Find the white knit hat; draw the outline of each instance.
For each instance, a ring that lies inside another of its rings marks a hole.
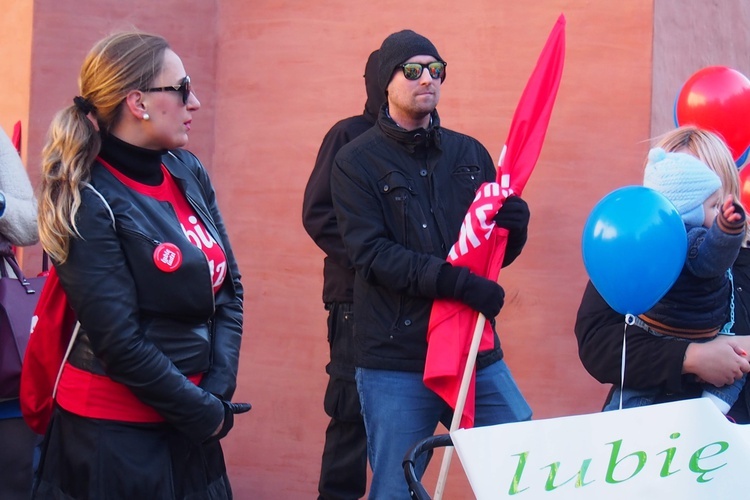
[[[697,226],[703,226],[704,216],[703,203],[722,186],[721,181],[717,174],[697,158],[689,154],[674,152],[667,152],[661,148],[652,148],[648,156],[648,162],[645,169],[643,185],[661,193],[676,207],[685,224]]]

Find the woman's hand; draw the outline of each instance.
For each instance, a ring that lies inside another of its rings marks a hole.
[[[222,401],[224,408],[224,417],[218,428],[212,433],[211,438],[221,439],[221,438],[225,437],[232,428],[234,424],[234,415],[248,412],[251,408],[250,403],[235,403],[226,401]]]
[[[748,359],[750,348],[750,336],[733,336],[719,335],[716,339],[703,343],[691,343],[686,350],[682,373],[692,373],[701,381],[719,387],[730,384],[739,379],[746,373],[750,372],[750,363]]]

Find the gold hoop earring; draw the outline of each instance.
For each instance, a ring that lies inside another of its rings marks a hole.
[[[150,120],[150,115],[148,113],[144,113],[142,117],[143,120],[146,121]]]

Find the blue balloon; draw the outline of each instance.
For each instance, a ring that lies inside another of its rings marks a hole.
[[[638,315],[651,309],[674,284],[684,265],[687,253],[687,237],[684,224],[677,210],[666,197],[652,189],[641,186],[627,186],[613,191],[600,200],[591,212],[584,227],[582,241],[582,250],[584,265],[595,288],[612,308],[622,314]]]

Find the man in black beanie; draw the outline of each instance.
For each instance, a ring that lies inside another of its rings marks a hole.
[[[356,347],[356,381],[368,439],[368,453],[373,473],[369,498],[410,499],[402,467],[403,457],[417,442],[434,434],[438,421],[449,427],[453,409],[422,382],[427,349],[427,330],[433,301],[438,298],[458,300],[478,311],[493,323],[504,302],[504,291],[498,283],[446,262],[449,250],[458,237],[462,222],[480,184],[497,180],[495,166],[487,150],[475,139],[441,127],[436,109],[447,65],[429,39],[406,29],[386,37],[379,50],[379,77],[388,101],[381,109],[376,125],[342,148],[335,158],[331,179],[331,190],[338,226],[347,254],[356,272],[354,286],[354,336]],[[475,426],[482,426],[531,419],[531,411],[503,359],[499,338],[495,332],[494,348],[480,352],[477,358]],[[503,266],[510,264],[520,253],[526,241],[529,212],[526,202],[515,196],[507,199],[493,222],[510,231]]]
[[[324,137],[304,193],[302,217],[304,226],[308,234],[325,253],[324,264],[323,302],[328,313],[328,337],[330,352],[330,361],[326,367],[329,379],[324,399],[324,409],[331,419],[327,427],[318,488],[320,500],[348,500],[360,498],[365,494],[367,482],[367,462],[366,435],[354,378],[353,301],[354,270],[346,254],[338,230],[331,198],[330,179],[334,158],[340,148],[373,126],[385,98],[378,79],[378,49],[370,54],[366,64],[364,77],[367,95],[364,113],[338,121]]]

